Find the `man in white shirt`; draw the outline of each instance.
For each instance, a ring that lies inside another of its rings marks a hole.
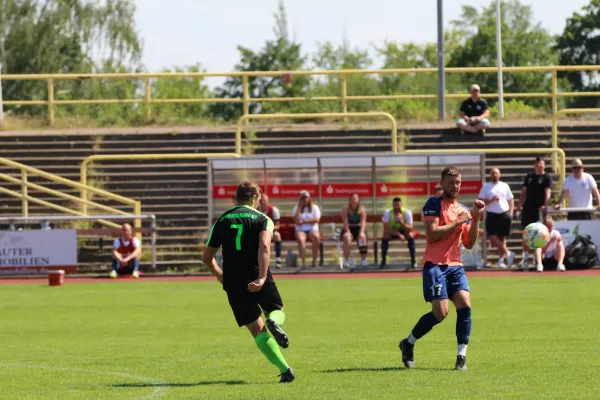
[[[416,261],[416,251],[414,238],[411,234],[413,227],[413,216],[411,210],[403,208],[401,199],[397,197],[393,199],[392,208],[385,211],[382,220],[384,227],[384,234],[382,240],[382,261],[380,267],[382,269],[386,267],[388,248],[389,249],[389,240],[396,240],[407,241],[411,259],[411,268],[418,268],[419,266]]]
[[[130,274],[135,278],[139,278],[139,257],[141,253],[141,245],[138,239],[132,235],[132,226],[126,223],[122,227],[122,235],[116,239],[113,244],[112,256],[113,258],[112,269],[109,275],[112,278],[117,278],[118,275]]]
[[[584,172],[584,166],[581,159],[574,159],[572,166],[573,173],[565,179],[559,201],[554,207],[559,210],[563,205],[566,194],[569,196],[569,207],[590,208],[590,212],[568,212],[567,220],[589,220],[593,219],[593,212],[592,193],[596,199],[597,206],[600,210],[600,196],[595,179],[589,174]]]
[[[536,268],[536,272],[543,272],[544,268],[556,268],[557,271],[563,272],[567,270],[564,265],[565,249],[564,243],[561,235],[559,231],[554,229],[554,223],[551,216],[545,216],[544,223],[550,233],[549,242],[542,248],[535,250]]]
[[[484,184],[478,196],[485,203],[487,212],[485,223],[485,227],[488,238],[493,247],[497,248],[499,257],[498,264],[499,269],[508,267],[504,262],[505,258],[510,269],[514,260],[515,254],[509,251],[506,242],[506,238],[511,234],[512,218],[514,210],[514,196],[508,184],[500,181],[501,174],[499,168],[492,168],[490,172],[490,182]]]

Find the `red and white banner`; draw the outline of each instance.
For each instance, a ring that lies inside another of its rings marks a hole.
[[[238,185],[218,185],[213,187],[213,198],[216,199],[232,199],[232,198],[236,193],[236,192]]]
[[[407,182],[405,183],[379,183],[376,185],[377,189],[376,195],[379,197],[402,196],[427,196],[427,186],[426,182]]]
[[[353,183],[349,184],[323,184],[323,197],[332,198],[345,197],[349,197],[351,194],[356,193],[360,196],[369,197],[373,195],[373,185],[370,183]]]
[[[381,197],[404,196],[428,196],[427,182],[406,182],[402,183],[376,183],[376,196]],[[353,193],[357,193],[363,197],[371,197],[373,194],[373,185],[370,183],[332,183],[330,184],[323,184],[322,189],[324,198],[337,198],[348,197]],[[301,190],[307,190],[312,197],[318,197],[319,193],[319,185],[313,184],[280,184],[267,186],[267,194],[273,198],[294,198],[298,197]],[[217,185],[213,187],[213,198],[218,199],[231,199],[235,194],[238,185]],[[462,181],[460,194],[467,195],[477,195],[482,187],[482,182],[474,180]],[[429,195],[434,195],[437,182],[429,182]]]
[[[282,184],[280,185],[269,185],[267,190],[267,194],[271,197],[276,198],[295,198],[299,197],[300,191],[307,190],[312,197],[318,197],[318,193],[319,187],[315,184]]]
[[[0,274],[15,274],[46,273],[50,270],[64,270],[69,273],[77,271],[77,236],[75,230],[27,230],[25,231],[0,231]]]

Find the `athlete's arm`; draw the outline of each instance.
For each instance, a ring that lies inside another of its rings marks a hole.
[[[429,242],[435,242],[440,241],[452,235],[459,225],[467,221],[469,216],[458,219],[446,225],[440,226],[438,225],[439,221],[438,219],[432,220],[424,220],[425,231],[426,237]],[[465,211],[465,216],[467,214]]]
[[[468,228],[463,231],[462,238],[463,246],[467,249],[472,249],[476,243],[478,238],[479,230],[479,223],[483,210],[485,207],[485,203],[480,200],[476,200],[474,204],[471,212],[472,216],[472,221]]]
[[[546,211],[551,197],[551,187],[545,189],[545,195],[544,206],[543,206]]]
[[[360,232],[361,234],[365,234],[366,228],[367,214],[366,210],[362,205],[360,211],[361,218],[360,227]]]
[[[207,267],[213,276],[214,275],[222,284],[223,281],[222,276],[223,278],[223,273],[221,269],[218,265],[215,259],[215,256],[219,248],[212,247],[207,245],[203,254],[203,262]]]
[[[141,245],[138,245],[131,254],[126,257],[122,260],[124,262],[128,262],[133,259],[136,258],[138,258],[141,252]],[[134,240],[136,239],[131,239]]]
[[[259,233],[259,249],[258,254],[259,274],[258,279],[248,284],[248,290],[252,292],[256,292],[260,291],[263,285],[267,278],[267,274],[270,258],[271,237],[272,235],[271,231],[265,230]]]
[[[343,206],[341,213],[342,220],[344,228],[344,232],[349,232],[349,226],[347,212],[347,207],[349,206]]]
[[[523,186],[519,197],[519,203],[517,209],[518,211],[523,209],[523,205],[526,198],[527,191],[527,187],[525,186]]]

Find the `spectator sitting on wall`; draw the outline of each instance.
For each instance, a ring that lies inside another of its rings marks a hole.
[[[460,110],[460,117],[457,121],[457,127],[461,130],[461,134],[468,132],[472,134],[475,134],[479,132],[485,133],[485,129],[490,126],[489,117],[490,114],[487,102],[482,98],[480,96],[480,88],[477,84],[473,84],[470,91],[471,97],[462,102]]]
[[[583,162],[579,159],[574,159],[572,166],[573,173],[565,179],[559,201],[554,207],[559,210],[563,205],[566,194],[569,198],[569,206],[572,207],[593,209],[592,193],[596,199],[599,209],[600,207],[600,196],[595,179],[589,174],[585,172]],[[589,220],[593,219],[593,211],[569,212],[567,216],[567,220]]]
[[[554,222],[551,216],[545,216],[544,223],[550,233],[549,241],[547,243],[542,249],[536,249],[535,258],[536,256],[536,264],[543,267],[537,269],[538,272],[542,272],[544,268],[556,268],[557,271],[563,272],[567,270],[563,264],[565,256],[565,246],[561,235],[559,231],[554,229]]]
[[[112,270],[109,276],[116,279],[118,275],[123,275],[130,274],[135,278],[139,278],[139,257],[141,253],[141,245],[138,239],[132,235],[132,227],[128,224],[124,224],[122,227],[122,235],[114,241],[112,253],[113,260],[112,265]]]
[[[268,216],[273,221],[274,227],[273,237],[273,241],[275,245],[276,257],[276,268],[282,268],[281,252],[282,254],[282,240],[281,235],[279,231],[280,227],[280,213],[277,207],[276,207],[271,204],[270,203],[268,194],[262,193],[260,198],[259,203],[258,211]]]

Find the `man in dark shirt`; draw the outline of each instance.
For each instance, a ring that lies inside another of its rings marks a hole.
[[[552,178],[549,174],[545,172],[545,162],[541,157],[537,157],[534,164],[535,172],[528,173],[524,181],[520,196],[517,210],[521,212],[521,225],[523,229],[531,223],[543,221],[546,214],[549,200],[550,200],[552,187]],[[525,240],[523,242],[523,258],[519,266],[523,270],[528,271],[528,258],[529,248]],[[543,267],[536,265],[537,270]]]
[[[460,117],[457,121],[457,127],[461,130],[461,134],[468,132],[472,134],[476,134],[480,131],[484,133],[486,128],[490,126],[489,117],[490,114],[487,102],[480,97],[480,88],[477,84],[473,84],[470,91],[471,97],[462,102],[460,110]]]
[[[236,193],[236,205],[221,215],[213,225],[203,257],[203,262],[222,284],[238,326],[246,326],[254,338],[258,347],[270,362],[279,368],[281,375],[280,383],[292,382],[296,376],[282,355],[278,346],[286,349],[289,344],[288,338],[282,328],[285,320],[282,300],[268,267],[270,258],[270,249],[274,226],[273,221],[267,216],[257,210],[261,194],[259,186],[249,181],[243,181],[238,187]],[[220,247],[223,247],[223,270],[219,267],[214,258]],[[268,317],[265,324],[261,316],[262,310]],[[267,334],[266,327],[271,333],[275,340]]]

